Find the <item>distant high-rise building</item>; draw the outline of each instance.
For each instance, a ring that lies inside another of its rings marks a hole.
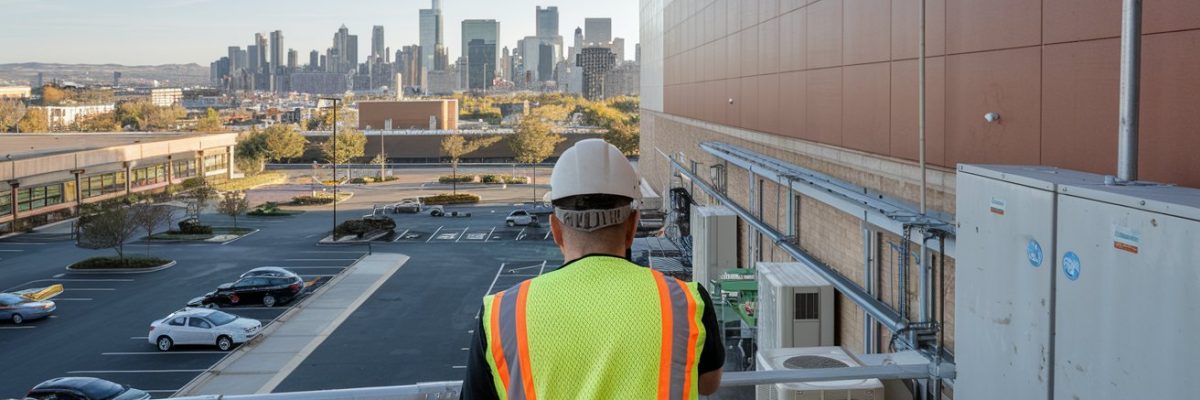
[[[559,26],[559,16],[558,9],[555,5],[545,8],[538,6],[536,8],[536,36],[541,37],[552,37],[560,35]]]
[[[349,67],[348,70],[353,71],[356,69],[359,62],[358,51],[358,35],[348,35],[346,49],[346,61]]]
[[[419,9],[419,43],[421,47],[421,59],[422,68],[428,70],[438,70],[437,63],[435,59],[439,46],[443,46],[443,18],[439,0],[433,0],[431,9]]]
[[[43,72],[37,72],[37,73],[31,85],[34,88],[40,88],[44,86],[44,76]]]
[[[500,63],[498,65],[500,78],[504,80],[511,80],[511,70],[510,65],[511,61],[511,57],[509,48],[507,46],[503,48],[500,59]]]
[[[401,76],[401,81],[398,85],[404,87],[411,87],[420,85],[421,61],[421,53],[420,46],[416,45],[409,45],[401,48],[397,53],[395,58],[396,62],[396,70]]]
[[[119,71],[114,71],[113,74],[113,82],[112,86],[115,88],[120,86],[120,80],[123,74]]]
[[[469,70],[472,75],[469,79],[470,82],[474,82],[475,66],[477,62],[490,64],[493,74],[500,62],[498,43],[500,35],[500,25],[497,20],[466,20],[462,21],[462,47],[463,55],[468,58],[468,64],[472,66]],[[492,55],[492,59],[484,61],[476,60],[472,58],[478,56],[471,52],[470,44],[478,39],[482,41],[482,46],[491,46],[491,50],[484,52]],[[487,78],[490,85],[491,77]]]
[[[641,54],[642,52],[641,43],[637,43],[636,45],[635,43],[635,63],[639,64],[640,66],[641,62]]]
[[[585,34],[584,41],[589,45],[599,45],[606,44],[612,41],[612,18],[585,18]]]
[[[583,93],[584,97],[590,100],[596,100],[604,97],[604,82],[606,74],[615,66],[615,55],[609,47],[598,46],[583,48],[576,65],[582,69],[583,77]]]
[[[352,35],[350,35],[347,27],[343,24],[334,35],[331,48],[327,50],[326,72],[349,73],[356,71],[356,67],[352,61],[350,54],[352,49],[351,40]],[[355,37],[354,44],[356,48],[357,41]],[[358,55],[355,49],[354,56]]]
[[[298,64],[298,52],[293,49],[289,49],[287,53],[287,72],[292,73],[297,72]]]
[[[371,45],[371,57],[380,59],[381,60],[387,58],[387,55],[385,43],[384,27],[380,25],[375,25],[372,30]]]
[[[271,70],[266,72],[270,74],[278,74],[282,72],[284,68],[285,56],[285,49],[283,33],[279,30],[270,33],[270,66]]]
[[[577,27],[574,32],[573,44],[569,52],[568,61],[572,64],[576,63],[577,56],[580,52],[584,46],[584,36],[582,28]]]
[[[487,43],[482,39],[473,39],[468,44],[467,68],[468,74],[467,84],[469,89],[476,90],[486,90],[491,88],[496,68],[496,45]]]
[[[258,57],[258,46],[254,44],[247,46],[248,60],[246,67],[247,71],[253,74],[257,74],[260,68],[260,61]]]
[[[435,50],[434,65],[434,70],[440,71],[445,70],[450,66],[449,59],[448,49],[443,45],[438,45]]]
[[[268,43],[267,36],[262,33],[255,33],[255,52],[251,57],[257,60],[255,63],[256,68],[252,68],[254,73],[263,73],[268,72]]]
[[[613,38],[611,43],[611,47],[615,55],[617,64],[625,62],[625,40],[622,38]]]
[[[238,46],[229,46],[227,50],[227,57],[229,58],[231,71],[235,71],[239,69],[247,68],[248,67],[240,62],[244,60],[244,56],[239,56],[244,51]]]
[[[320,62],[320,53],[316,50],[312,50],[309,54],[309,63],[305,71],[311,72],[318,71]]]

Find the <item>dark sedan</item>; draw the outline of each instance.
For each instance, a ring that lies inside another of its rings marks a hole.
[[[26,396],[28,399],[47,400],[137,400],[151,399],[150,395],[143,391],[97,378],[85,377],[66,377],[64,378],[55,378],[44,382],[31,389]]]
[[[246,276],[234,282],[220,285],[216,291],[210,292],[189,302],[187,306],[217,308],[217,307],[260,304],[266,307],[270,307],[290,301],[300,295],[306,285],[299,276],[293,274],[289,276]]]

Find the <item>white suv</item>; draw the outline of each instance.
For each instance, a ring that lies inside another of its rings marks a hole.
[[[516,225],[538,227],[539,223],[537,215],[530,213],[525,210],[513,210],[506,218],[506,225],[510,227],[517,226]]]
[[[231,350],[234,345],[246,342],[257,336],[263,327],[260,321],[236,316],[216,310],[197,308],[186,308],[169,315],[163,319],[152,322],[147,340],[161,351],[168,351],[175,345],[215,345],[222,351]]]

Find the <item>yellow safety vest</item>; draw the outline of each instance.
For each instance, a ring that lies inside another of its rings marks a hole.
[[[695,283],[687,283],[617,257],[587,256],[562,269],[528,280],[513,288],[484,298],[483,324],[487,342],[486,357],[500,399],[516,400],[603,399],[696,399],[698,395],[698,364],[706,333],[701,319],[704,305]]]

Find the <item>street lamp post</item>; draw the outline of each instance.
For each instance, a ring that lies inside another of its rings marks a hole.
[[[333,154],[331,158],[333,178],[333,211],[331,236],[335,235],[337,223],[337,205],[339,198],[338,193],[337,160],[338,156],[337,141],[337,122],[338,124],[337,114],[338,104],[341,99],[337,98],[323,98],[319,100],[327,100],[332,102],[333,114],[332,132],[330,138],[333,142]],[[333,237],[334,241],[338,238]]]

